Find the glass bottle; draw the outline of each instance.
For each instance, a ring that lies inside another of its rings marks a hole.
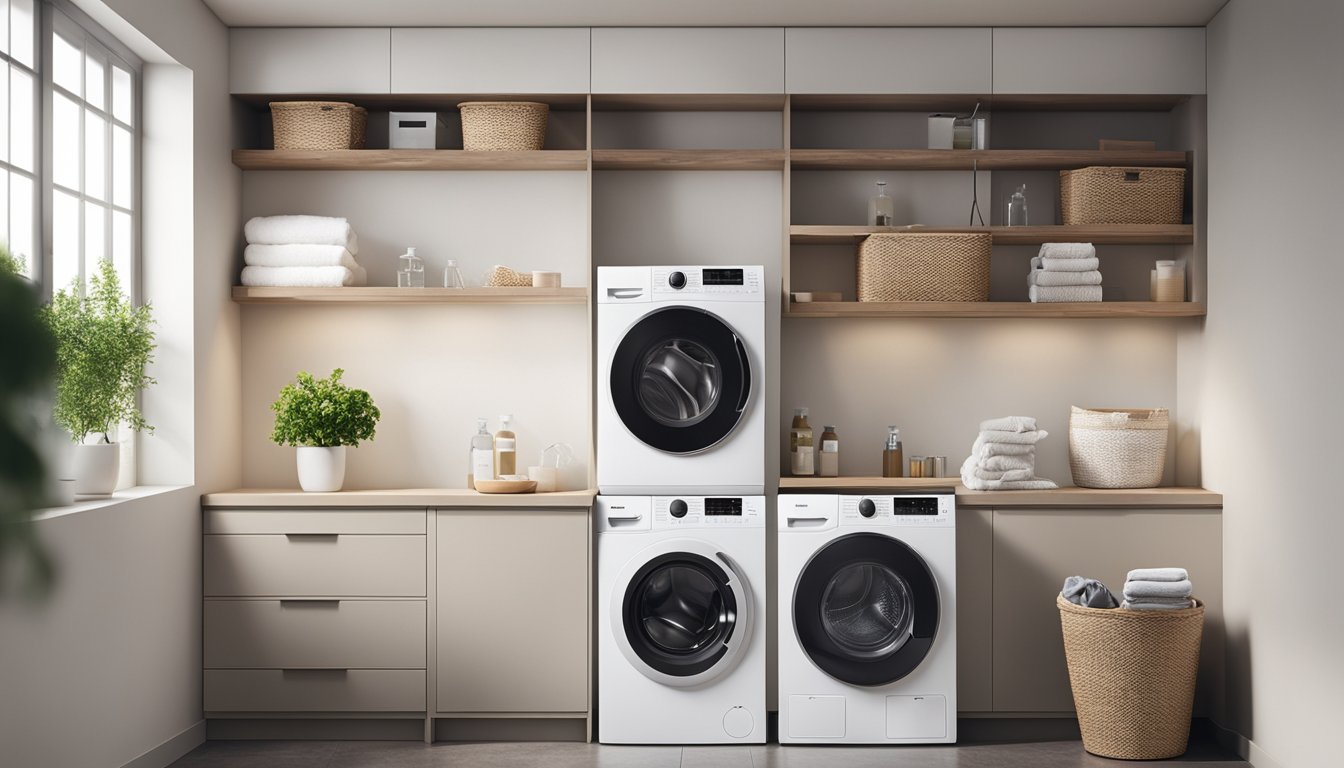
[[[1007,226],[1028,226],[1028,211],[1026,195],[1026,185],[1022,184],[1009,198],[1007,205]]]
[[[838,435],[834,426],[824,426],[821,441],[818,463],[818,477],[838,477],[839,459],[839,448]]]
[[[889,431],[882,455],[883,477],[890,478],[904,477],[903,452],[899,429],[895,426],[889,426]]]
[[[491,480],[495,479],[494,458],[494,439],[489,432],[486,418],[477,418],[478,431],[472,438],[470,444],[468,465],[467,488],[475,489],[475,478],[480,477]]]
[[[790,434],[790,447],[791,475],[796,476],[811,476],[815,475],[813,443],[813,431],[807,420],[808,408],[796,408],[792,423]]]
[[[876,181],[877,194],[870,199],[868,213],[868,226],[892,226],[894,219],[894,203],[891,197],[887,195],[886,187],[888,183],[884,180]]]
[[[455,260],[449,259],[446,263],[443,278],[443,288],[460,289],[465,287],[464,282]]]
[[[511,429],[512,414],[500,416],[501,428],[494,434],[495,470],[498,476],[512,475],[517,474],[516,467],[516,435]]]
[[[400,267],[398,273],[398,287],[405,288],[424,288],[424,261],[416,255],[415,247],[409,247],[406,252],[400,256]]]

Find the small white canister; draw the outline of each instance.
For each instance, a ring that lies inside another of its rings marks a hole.
[[[389,112],[389,147],[393,149],[434,149],[436,145],[437,112]]]

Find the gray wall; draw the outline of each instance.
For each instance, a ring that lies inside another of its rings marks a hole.
[[[1339,180],[1344,177],[1344,153],[1337,140],[1344,117],[1339,79],[1344,66],[1338,35],[1344,27],[1344,5],[1332,0],[1287,0],[1272,3],[1232,0],[1208,26],[1209,260],[1209,309],[1203,341],[1202,408],[1202,468],[1206,486],[1224,494],[1224,540],[1228,726],[1251,740],[1256,765],[1315,766],[1339,764],[1337,733],[1344,668],[1344,605],[1329,596],[1338,578],[1339,544],[1344,538],[1344,521],[1332,481],[1339,472],[1338,448],[1344,424],[1339,385],[1344,370],[1338,333],[1344,321],[1339,294],[1344,268],[1335,229]]]

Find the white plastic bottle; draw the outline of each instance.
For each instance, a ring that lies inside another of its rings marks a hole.
[[[475,489],[475,478],[491,480],[495,479],[494,442],[493,436],[489,433],[486,418],[478,418],[478,431],[471,439],[469,454],[469,473],[467,479],[468,488]]]

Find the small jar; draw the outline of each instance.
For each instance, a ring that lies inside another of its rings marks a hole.
[[[921,478],[926,476],[925,471],[926,457],[922,456],[912,456],[909,461],[909,468],[908,477],[913,478]]]

